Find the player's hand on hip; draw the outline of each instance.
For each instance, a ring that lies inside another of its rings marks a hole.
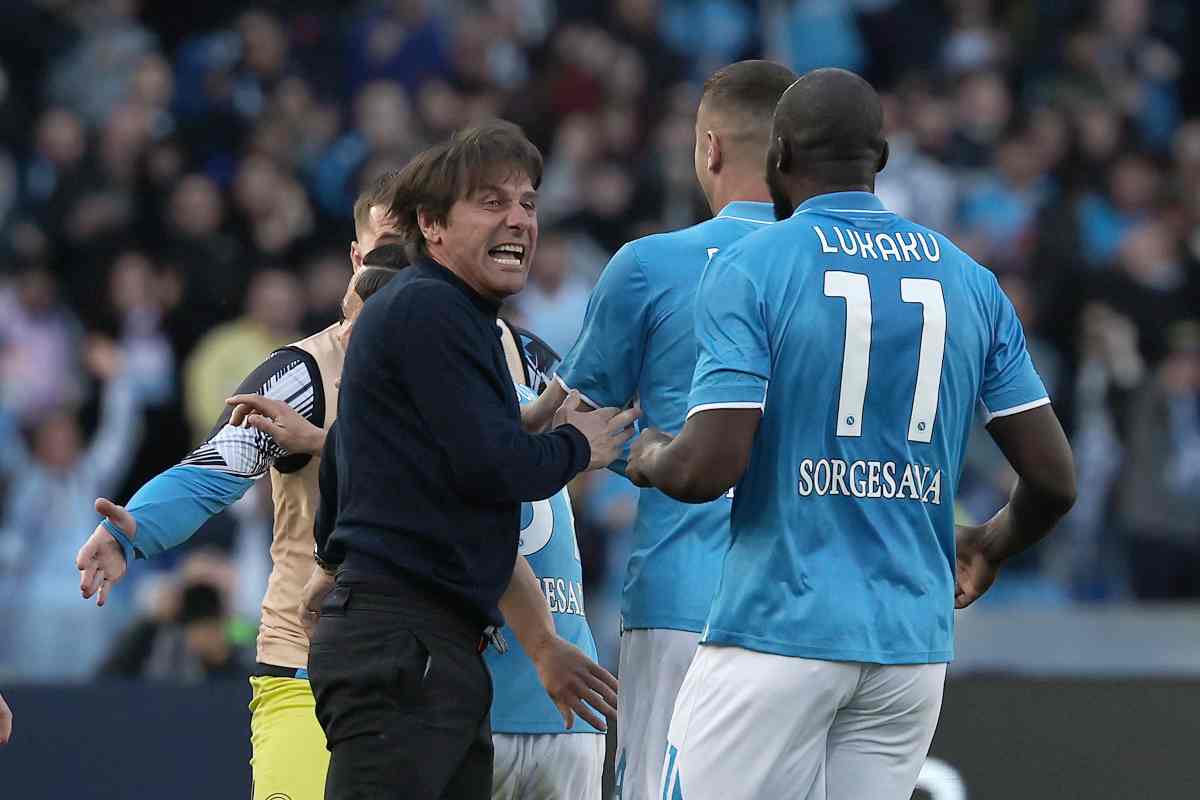
[[[556,634],[548,638],[543,646],[530,653],[543,686],[563,717],[564,724],[569,728],[573,725],[575,714],[602,732],[607,729],[604,717],[616,718],[618,681],[612,674],[589,658],[579,649]]]
[[[579,401],[579,392],[571,391],[555,416],[555,427],[564,424],[572,424],[588,439],[591,449],[591,456],[587,470],[605,468],[621,454],[623,446],[635,433],[632,425],[640,415],[640,408],[636,406],[624,411],[609,407],[586,412],[575,410]]]
[[[6,744],[11,737],[13,714],[2,696],[0,696],[0,745]]]
[[[984,548],[984,538],[987,526],[960,526],[956,526],[955,608],[959,609],[966,608],[986,592],[995,580],[1001,566],[987,557]]]
[[[97,606],[104,606],[112,587],[123,578],[128,567],[122,546],[101,523],[77,552],[76,565],[81,573],[80,590],[84,600],[97,595]],[[136,535],[137,522],[125,508],[105,498],[97,498],[94,506],[96,510],[131,539]]]
[[[643,431],[633,443],[625,471],[626,477],[637,486],[645,488],[653,485],[649,475],[649,463],[657,449],[670,443],[673,437],[657,429],[651,428]]]
[[[334,586],[335,578],[317,565],[314,565],[313,571],[302,591],[300,605],[300,619],[307,636],[311,639],[320,615],[320,608],[325,598]]]
[[[277,444],[292,454],[306,454],[319,456],[324,445],[325,431],[311,423],[284,401],[253,394],[239,394],[227,399],[225,404],[235,406],[230,419],[230,424],[239,427],[251,427],[270,435]]]

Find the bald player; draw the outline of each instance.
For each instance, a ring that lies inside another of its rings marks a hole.
[[[579,391],[591,406],[622,406],[638,395],[647,424],[677,432],[683,425],[695,362],[693,307],[695,290],[706,262],[716,253],[774,220],[763,168],[774,105],[797,76],[773,62],[753,60],[725,66],[706,81],[696,116],[694,161],[697,179],[714,217],[693,227],[631,241],[614,255],[592,293],[580,337],[565,358],[555,389],[544,394],[530,416],[551,414],[569,388]],[[656,797],[673,701],[697,646],[728,540],[729,497],[703,505],[686,505],[650,488],[639,497],[634,546],[625,575],[621,622],[616,787],[624,800],[648,800]]]
[[[685,502],[709,502],[734,486],[731,539],[699,648],[677,698],[663,770],[662,799],[773,798],[908,800],[937,725],[947,661],[953,657],[953,613],[987,591],[1003,561],[1044,537],[1074,502],[1075,484],[1070,448],[1031,361],[1017,316],[993,276],[945,237],[889,212],[873,194],[875,174],[887,163],[880,102],[872,87],[853,73],[825,68],[806,74],[785,93],[775,113],[767,171],[778,221],[718,253],[705,270],[696,298],[697,361],[686,424],[678,437],[647,430],[630,451],[628,477]],[[1009,504],[984,526],[954,528],[954,500],[970,426],[976,406],[1019,477]]]
[[[76,556],[83,596],[103,605],[112,586],[122,579],[134,558],[151,558],[188,540],[206,520],[240,499],[258,479],[270,472],[274,506],[273,567],[263,601],[251,706],[252,768],[255,800],[286,794],[292,800],[317,800],[322,797],[328,758],[324,735],[315,718],[313,697],[306,674],[308,639],[299,618],[300,593],[313,568],[313,518],[315,510],[318,461],[298,449],[289,451],[273,435],[266,419],[244,428],[229,406],[206,439],[179,464],[153,478],[136,492],[126,508],[99,497],[95,508],[105,517]],[[338,387],[348,332],[368,290],[377,289],[394,270],[363,266],[364,260],[393,267],[404,264],[402,248],[385,243],[398,238],[387,216],[397,172],[389,172],[374,181],[357,200],[354,209],[356,239],[350,246],[352,277],[342,304],[345,319],[310,337],[271,353],[238,387],[238,392],[266,396],[321,432],[336,416]]]

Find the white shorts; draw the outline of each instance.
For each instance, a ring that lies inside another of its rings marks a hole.
[[[620,682],[618,704],[617,749],[615,759],[615,799],[620,800],[659,800],[663,760],[667,747],[667,735],[676,697],[697,649],[699,633],[666,629],[632,629],[621,634],[618,678]]]
[[[767,654],[735,647],[701,646],[679,693],[669,733],[669,746],[663,765],[659,798],[695,800],[861,800],[909,800],[928,752],[940,710],[946,667],[945,663],[895,666],[815,660]]]
[[[605,735],[588,733],[566,734],[510,734],[494,733],[493,740],[495,753],[492,800],[601,800],[605,746]]]

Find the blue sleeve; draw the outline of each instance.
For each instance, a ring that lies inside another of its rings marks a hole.
[[[991,344],[984,367],[980,398],[985,410],[985,422],[990,422],[994,418],[1024,411],[1049,402],[1046,389],[1032,362],[1021,324],[1010,301],[1000,288],[994,276],[989,274],[989,287],[992,304],[992,331]]]
[[[758,288],[734,262],[739,251],[735,248],[715,256],[705,268],[696,296],[695,323],[698,358],[689,400],[689,415],[707,408],[762,408],[770,375],[771,358],[766,313]]]
[[[119,529],[106,519],[102,524],[124,548],[127,562],[133,557],[148,558],[158,555],[185,542],[211,517],[241,498],[253,484],[254,480],[211,469],[177,465],[161,473],[142,486],[125,506],[137,523],[136,535],[132,541]]]
[[[634,250],[634,243],[623,246],[610,260],[589,298],[581,334],[566,356],[557,376],[566,387],[579,391],[588,402],[597,407],[624,407],[637,391],[642,366],[649,305],[649,292],[645,273]]]

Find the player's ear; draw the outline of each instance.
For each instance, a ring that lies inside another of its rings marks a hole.
[[[709,171],[715,173],[719,171],[722,163],[722,153],[720,139],[710,130],[705,133],[707,145],[707,161],[706,166]]]
[[[790,145],[784,137],[780,136],[775,138],[774,149],[775,166],[780,174],[787,174],[790,170],[792,161],[792,157]]]
[[[886,138],[882,143],[881,153],[879,159],[875,172],[878,173],[883,171],[888,161],[890,153],[890,149]]]

